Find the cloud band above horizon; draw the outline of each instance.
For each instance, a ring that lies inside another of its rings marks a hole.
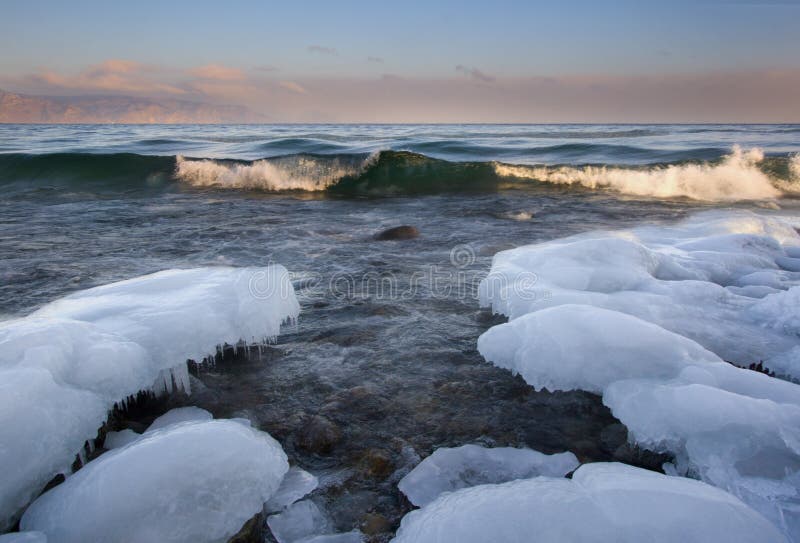
[[[71,75],[45,70],[17,77],[0,77],[0,88],[34,95],[129,95],[152,98],[170,98],[249,107],[260,119],[287,122],[800,122],[800,70],[778,70],[650,75],[582,75],[515,77],[496,77],[472,66],[456,65],[453,75],[440,77],[406,77],[384,73],[373,77],[284,77],[279,70],[245,69],[214,63],[183,70],[142,64],[131,60],[110,59]]]

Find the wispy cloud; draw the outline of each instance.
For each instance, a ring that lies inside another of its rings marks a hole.
[[[135,72],[145,70],[146,66],[138,62],[129,60],[119,59],[109,59],[97,65],[90,66],[85,72],[91,74],[115,73],[122,74]]]
[[[242,70],[218,64],[209,64],[194,68],[187,72],[191,75],[203,79],[227,81],[245,80],[245,75]]]
[[[382,57],[372,56],[368,56],[367,59],[368,62],[379,63],[384,63],[384,59]]]
[[[126,95],[159,98],[178,96],[198,102],[244,105],[277,121],[414,122],[800,122],[800,73],[798,69],[698,73],[630,74],[582,74],[529,77],[494,77],[467,65],[460,65],[457,72],[436,77],[415,77],[406,73],[384,73],[367,77],[278,75],[250,68],[241,80],[235,70],[203,67],[190,70],[140,64],[129,60],[111,59],[73,73],[45,70],[21,76],[0,76],[0,87],[13,92],[46,95]]]
[[[157,68],[133,61],[120,59],[109,59],[99,64],[91,65],[77,74],[64,74],[44,68],[38,72],[17,78],[17,84],[47,92],[71,91],[96,93],[101,92],[143,94],[185,94],[185,89],[163,80]]]
[[[279,84],[280,87],[293,93],[300,94],[304,95],[309,93],[305,88],[298,84],[294,82],[290,81],[280,81]]]
[[[494,77],[474,67],[470,67],[463,65],[457,65],[455,68],[456,71],[461,73],[474,80],[486,83],[490,83],[495,81]]]
[[[331,47],[324,46],[318,45],[309,45],[306,50],[311,53],[326,55],[337,55],[338,53],[336,49]]]

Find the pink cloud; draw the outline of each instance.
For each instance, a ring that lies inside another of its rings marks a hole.
[[[203,79],[227,81],[238,81],[246,79],[243,71],[237,68],[233,68],[218,64],[209,64],[203,66],[197,67],[188,71],[190,75]]]
[[[294,82],[290,81],[281,81],[277,84],[282,88],[294,93],[299,94],[308,94],[308,92],[305,88],[298,84]]]
[[[120,74],[129,73],[142,70],[145,68],[142,64],[135,61],[120,59],[109,59],[97,65],[90,66],[87,70],[87,72],[107,73],[118,73]]]
[[[46,70],[19,77],[0,77],[0,87],[21,93],[59,95],[118,94],[158,97],[179,95],[191,100],[244,105],[277,121],[422,122],[800,122],[800,70],[742,71],[648,75],[581,74],[522,77],[493,76],[466,65],[443,77],[416,77],[406,74],[388,74],[372,77],[307,77],[297,74],[280,77],[252,69],[245,74],[242,70],[213,64],[186,70],[144,65],[129,60],[111,59],[72,74]]]
[[[44,69],[36,73],[27,75],[19,78],[18,82],[25,86],[31,86],[44,92],[98,92],[144,94],[167,94],[176,95],[185,94],[186,90],[168,81],[164,81],[162,76],[156,68],[148,66],[132,61],[117,59],[111,59],[98,64],[89,66],[77,74],[63,74],[50,70]]]

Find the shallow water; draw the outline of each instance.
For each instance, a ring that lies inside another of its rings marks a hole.
[[[571,449],[583,461],[618,459],[656,468],[659,461],[625,447],[625,431],[593,394],[535,392],[519,378],[485,363],[476,350],[476,338],[498,319],[478,306],[475,290],[497,251],[589,230],[627,227],[644,222],[671,221],[716,204],[677,199],[636,198],[615,193],[533,184],[476,191],[375,198],[349,197],[322,192],[275,193],[189,186],[142,176],[138,183],[104,183],[102,168],[89,183],[64,184],[50,166],[26,178],[0,177],[6,194],[0,203],[0,314],[16,317],[69,292],[169,268],[210,265],[259,266],[279,262],[292,272],[303,311],[297,324],[286,327],[276,343],[261,354],[199,370],[190,401],[219,417],[246,416],[280,441],[294,463],[325,477],[314,498],[327,507],[340,531],[362,528],[386,539],[409,507],[395,487],[404,470],[436,448],[478,441],[498,445],[527,446],[549,453]],[[553,163],[649,164],[664,160],[665,153],[677,153],[680,160],[720,158],[733,144],[760,145],[776,153],[797,152],[797,127],[235,127],[0,127],[0,149],[8,153],[109,152],[254,159],[275,154],[306,152],[370,152],[380,148],[408,149],[451,160],[548,161],[530,150],[537,145],[551,148]],[[415,225],[422,234],[415,240],[375,241],[374,234],[397,225]],[[773,205],[795,207],[796,201],[784,199]],[[626,149],[607,146],[624,139]],[[583,152],[573,142],[590,142]],[[571,145],[554,150],[554,141]],[[753,208],[751,203],[726,204]]]

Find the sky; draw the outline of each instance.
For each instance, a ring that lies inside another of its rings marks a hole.
[[[270,121],[305,122],[799,122],[800,115],[800,0],[596,1],[409,1],[399,2],[323,1],[285,2],[230,0],[225,2],[193,1],[134,2],[4,0],[0,5],[0,89],[40,95],[98,95],[117,94],[243,105]]]

